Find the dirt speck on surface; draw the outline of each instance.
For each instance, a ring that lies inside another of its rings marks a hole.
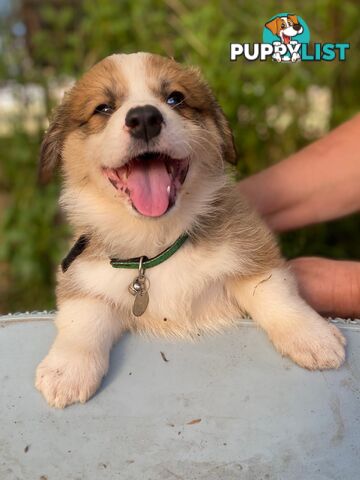
[[[169,361],[165,355],[164,352],[160,352],[161,356],[164,361],[164,362],[168,362]]]
[[[186,423],[188,425],[192,425],[200,423],[203,420],[200,418],[196,419],[194,419]]]
[[[29,451],[30,445],[26,445],[24,449],[24,452],[27,453]]]

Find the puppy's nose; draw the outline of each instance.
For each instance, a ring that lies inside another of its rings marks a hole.
[[[293,27],[295,31],[299,31],[301,29],[301,25],[299,24],[294,24]]]
[[[155,107],[151,105],[144,105],[146,106],[141,106],[130,109],[127,114],[125,120],[125,124],[129,129],[131,135],[135,138],[144,140],[147,142],[151,139],[159,135],[160,133],[163,121],[163,117],[160,111]]]

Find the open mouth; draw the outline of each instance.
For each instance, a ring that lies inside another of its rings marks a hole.
[[[288,44],[290,43],[291,39],[291,37],[283,33],[283,43]]]
[[[164,214],[175,204],[178,192],[185,180],[189,169],[189,159],[176,159],[160,152],[147,152],[133,158],[123,166],[118,168],[110,168],[104,167],[103,171],[112,185],[118,190],[124,192],[129,198],[134,208],[142,215],[152,217],[158,217]]]

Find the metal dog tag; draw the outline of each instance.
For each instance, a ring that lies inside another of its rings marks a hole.
[[[146,310],[149,302],[149,296],[147,292],[136,294],[132,310],[133,314],[138,317],[142,315]]]
[[[149,287],[149,280],[145,276],[145,271],[142,266],[143,258],[142,256],[139,263],[139,273],[138,275],[129,286],[129,292],[135,297],[132,309],[133,314],[138,317],[142,315],[146,311],[149,301],[148,289]]]

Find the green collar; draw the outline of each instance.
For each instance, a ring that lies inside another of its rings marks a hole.
[[[142,258],[143,258],[142,265],[143,268],[146,269],[154,267],[162,263],[172,256],[172,255],[178,251],[188,238],[188,234],[183,234],[169,247],[158,255],[150,259],[146,257],[140,257],[121,260],[123,259],[111,258],[110,263],[112,267],[116,268],[135,269],[139,269],[139,265]]]

